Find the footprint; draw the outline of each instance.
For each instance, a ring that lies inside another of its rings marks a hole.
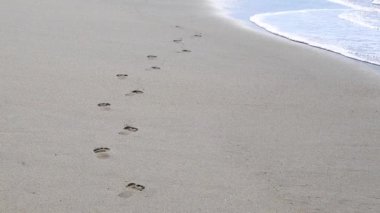
[[[132,132],[137,132],[138,130],[138,128],[127,125],[122,129]]]
[[[122,198],[128,198],[132,196],[133,194],[133,192],[129,191],[125,191],[118,194],[118,196]]]
[[[127,78],[129,76],[126,74],[117,74],[116,76],[117,78],[122,80],[123,79]]]
[[[108,111],[109,109],[110,111],[110,108],[111,104],[109,103],[100,103],[96,105],[99,107],[100,107],[100,109]]]
[[[110,151],[110,148],[104,147],[97,147],[99,148],[95,148],[93,151],[96,155],[98,158],[103,159],[108,158],[110,157],[108,152]]]
[[[157,58],[157,56],[155,55],[149,55],[146,57],[150,60],[153,60]]]
[[[137,94],[143,94],[144,92],[140,90],[133,90],[132,93]]]
[[[137,191],[141,192],[142,191],[145,189],[145,186],[138,184],[134,183],[130,183],[126,186],[126,190],[118,194],[119,197],[124,198],[128,198],[132,196],[133,196],[133,194]]]
[[[202,37],[202,34],[200,33],[196,33],[198,34],[194,34],[193,37],[197,37],[198,38]]]
[[[142,191],[145,189],[145,186],[134,183],[129,183],[126,187],[127,189],[131,189],[135,190]]]
[[[177,52],[180,53],[189,53],[193,51],[187,49],[183,49],[183,50]]]
[[[125,96],[131,96],[139,94],[143,94],[144,92],[140,90],[134,90],[129,93],[125,94]]]
[[[184,40],[180,39],[174,39],[173,42],[176,43],[180,43]]]
[[[146,69],[147,71],[156,70],[160,70],[161,68],[157,66],[153,66],[151,67]]]
[[[122,135],[127,135],[133,132],[137,132],[138,130],[138,128],[127,125],[123,128],[123,131],[120,131],[119,134]]]

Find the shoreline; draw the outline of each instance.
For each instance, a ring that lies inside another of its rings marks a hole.
[[[328,52],[333,53],[351,60],[366,64],[373,65],[376,71],[378,72],[380,69],[380,64],[374,63],[376,62],[367,61],[363,59],[355,58],[355,57],[348,54],[345,54],[338,51],[327,49],[329,48],[322,47],[322,45],[320,44],[312,44],[305,41],[294,39],[293,39],[289,36],[267,29],[267,27],[261,25],[252,20],[250,20],[254,25],[260,28],[266,32],[273,35],[283,38],[289,41],[299,43],[305,45],[322,50]],[[251,19],[253,17],[252,15]]]
[[[378,141],[380,137],[380,76],[361,63],[337,59],[324,51],[241,28],[228,18],[219,16],[207,2],[202,0],[122,1],[102,1],[82,0],[21,2],[6,0],[0,14],[3,25],[1,39],[3,50],[0,59],[0,144],[1,168],[7,172],[0,173],[0,211],[5,213],[24,212],[221,212],[375,212],[380,211],[379,170],[380,159]]]
[[[337,56],[341,56],[349,60],[365,64],[365,65],[369,65],[373,66],[374,71],[378,73],[379,75],[380,68],[380,64],[377,64],[373,62],[367,61],[363,60],[365,59],[360,59],[356,58],[353,56],[346,55],[337,51],[332,50],[316,45],[310,44],[310,43],[299,40],[293,39],[290,37],[283,35],[282,35],[279,33],[273,32],[258,24],[253,21],[252,22],[252,23],[266,32],[275,36],[288,40],[288,41],[297,43],[321,50],[326,51],[326,52],[336,54]]]
[[[345,54],[343,50],[339,51],[330,49],[325,47],[321,44],[313,44],[307,41],[302,41],[302,39],[292,38],[291,36],[285,35],[280,32],[277,32],[273,30],[268,29],[268,26],[264,26],[252,20],[253,16],[249,17],[246,21],[231,16],[227,11],[228,10],[223,8],[223,5],[219,5],[213,0],[208,0],[210,5],[218,12],[214,12],[220,17],[228,19],[234,22],[239,26],[245,29],[251,30],[257,33],[269,36],[273,36],[279,40],[286,39],[282,42],[293,42],[297,43],[325,51],[328,53],[332,53],[349,60],[352,60],[361,63],[365,65],[370,65],[371,69],[379,74],[380,72],[380,64],[371,61],[367,61],[363,59],[358,58],[349,54]],[[335,10],[345,10],[343,9],[337,9]],[[276,13],[281,13],[280,11]]]

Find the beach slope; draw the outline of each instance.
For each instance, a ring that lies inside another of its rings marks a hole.
[[[380,111],[380,77],[365,65],[304,46],[254,33],[216,15],[206,1],[164,0],[131,0],[115,1],[85,0],[41,1],[1,0],[0,15],[0,169],[0,212],[114,212],[380,212],[380,206]]]

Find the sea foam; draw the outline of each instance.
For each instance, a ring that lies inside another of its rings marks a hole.
[[[345,56],[362,61],[380,65],[380,9],[379,0],[316,0],[312,1],[306,0],[290,0],[286,1],[270,0],[264,2],[261,0],[210,0],[225,16],[229,16],[242,22],[249,20],[253,23],[252,28],[258,26],[272,33],[286,38],[290,40],[299,42],[338,53]]]

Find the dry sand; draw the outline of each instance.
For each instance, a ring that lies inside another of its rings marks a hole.
[[[106,212],[290,212],[380,212],[380,77],[363,64],[307,47],[254,33],[214,14],[211,7],[202,0],[66,0],[62,1],[34,0],[0,0],[0,145],[0,213],[28,212]],[[112,104],[98,107],[99,102]],[[127,125],[138,128],[122,129]],[[192,52],[181,52],[184,48]],[[161,69],[151,69],[152,65]],[[172,41],[182,39],[179,43]]]

